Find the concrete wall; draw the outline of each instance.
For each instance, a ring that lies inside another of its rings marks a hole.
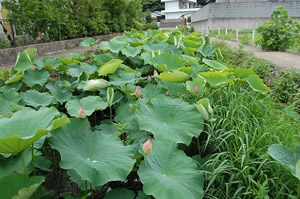
[[[51,42],[38,44],[19,47],[13,48],[0,49],[0,65],[15,62],[17,58],[18,53],[28,48],[37,48],[38,52],[37,55],[39,56],[43,56],[70,49],[74,48],[79,46],[79,43],[85,39],[87,38],[78,38],[76,39],[67,40]],[[96,36],[93,38],[98,39],[101,41],[106,41],[111,39],[116,36],[120,35],[120,33],[117,33],[113,34]]]
[[[262,2],[240,3],[212,3],[202,8],[198,11],[192,14],[192,25],[195,29],[195,31],[202,32],[208,32],[208,31],[220,28],[239,29],[255,29],[259,26],[263,24],[265,20],[270,19],[272,13],[275,7],[283,5],[288,10],[289,16],[297,20],[300,20],[300,0],[299,1],[287,2]]]

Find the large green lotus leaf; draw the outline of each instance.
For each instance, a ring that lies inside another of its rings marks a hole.
[[[279,162],[283,165],[289,167],[293,167],[296,165],[297,161],[297,160],[292,150],[287,147],[283,145],[277,144],[273,144],[268,148],[268,152],[272,158],[273,158]]]
[[[199,62],[199,58],[186,55],[181,55],[181,56],[184,60],[186,63],[186,64],[190,64],[188,65],[193,64],[198,64]]]
[[[77,99],[71,100],[66,103],[66,107],[70,115],[75,117],[79,117],[78,113],[79,113],[80,108],[83,107],[85,111],[87,116],[90,116],[94,111],[99,110],[104,110],[109,105],[105,102],[104,102],[102,98],[98,96],[90,96],[80,99]]]
[[[37,176],[29,177],[23,174],[19,174],[15,173],[8,176],[6,176],[0,179],[0,188],[1,198],[6,199],[29,199],[31,196],[39,187],[45,180],[43,176]]]
[[[202,77],[208,81],[212,86],[217,86],[227,83],[229,81],[228,74],[223,72],[215,72],[212,71],[208,72],[203,72],[199,73]]]
[[[166,44],[168,43],[162,42],[164,43],[156,43],[155,45],[155,43],[148,45],[143,45],[144,50],[147,51],[152,51],[159,50],[161,52],[171,52],[169,51],[174,52],[176,49],[176,47],[172,45]]]
[[[271,90],[266,86],[264,85],[263,80],[258,77],[257,75],[253,74],[254,75],[249,75],[246,79],[247,82],[251,88],[255,91],[265,94],[269,92]]]
[[[123,60],[117,59],[112,59],[112,60],[108,62],[101,66],[99,70],[99,74],[100,76],[104,76],[106,75],[115,73],[115,72],[120,66],[123,62]]]
[[[27,109],[19,111],[13,114],[12,118],[6,118],[0,119],[0,153],[19,153],[39,139],[41,137],[49,132],[54,130],[70,122],[66,115],[61,118],[56,118],[60,114],[54,107],[48,108],[44,107],[37,111],[31,109]]]
[[[159,95],[164,94],[168,91],[167,90],[163,88],[160,88],[153,84],[148,84],[143,88],[141,90],[142,94],[142,98],[148,101]]]
[[[167,140],[153,140],[152,144],[152,149],[151,153],[146,155],[144,160],[140,166],[138,174],[143,184],[143,190],[147,195],[151,195],[158,199],[200,199],[204,196],[203,185],[203,179],[202,175],[198,169],[197,171],[197,165],[195,161],[191,158],[186,156],[184,152],[177,149],[177,144],[171,141]]]
[[[205,83],[205,81],[201,78],[199,77],[197,78],[192,81],[187,81],[186,84],[186,89],[191,92],[196,92],[198,88],[198,92],[201,93],[204,91]]]
[[[111,59],[112,61],[112,57],[106,54],[98,54],[93,56],[95,61],[101,66],[106,63],[110,61]]]
[[[125,124],[127,130],[136,132],[140,130],[139,129],[135,112],[136,106],[135,104],[131,104],[128,102],[124,104],[123,104],[117,108],[116,112],[115,121],[119,123],[120,124]]]
[[[198,51],[205,57],[212,56],[214,56],[216,48],[214,47],[216,46],[211,45],[210,40],[211,39],[207,36],[205,36],[201,39],[203,40],[203,44],[199,49],[198,47]]]
[[[141,51],[141,49],[137,47],[132,47],[128,45],[124,46],[121,50],[121,53],[125,55],[127,57],[133,57],[133,58],[137,56]]]
[[[154,57],[159,55],[158,52],[159,51],[145,51],[147,52],[143,52],[140,57],[144,62],[145,66],[147,64],[152,64],[152,60]]]
[[[150,132],[154,135],[155,139],[167,139],[175,141],[177,143],[184,143],[188,145],[191,141],[193,137],[198,137],[203,129],[203,119],[200,113],[196,110],[194,106],[189,104],[181,99],[173,99],[169,97],[163,95],[159,95],[151,100],[151,104],[145,104],[141,103],[137,109],[136,115],[138,120],[139,128],[146,131]]]
[[[61,155],[60,167],[64,169],[73,169],[80,175],[82,179],[91,182],[92,186],[100,186],[110,181],[125,180],[127,176],[131,171],[135,162],[132,151],[131,146],[124,146],[117,136],[106,134],[99,132],[92,132],[88,120],[76,119],[72,119],[70,124],[63,127],[53,132],[50,141],[51,147],[59,151]]]
[[[59,58],[53,57],[47,57],[42,60],[34,60],[34,62],[33,62],[37,67],[39,69],[52,70],[56,70],[59,66],[60,64],[61,66],[62,62]]]
[[[228,67],[216,61],[207,59],[205,58],[202,59],[203,63],[204,63],[210,67],[217,70],[223,70],[228,69]]]
[[[107,41],[101,42],[101,43],[98,48],[98,49],[106,51],[108,50],[114,53],[119,53],[119,52],[121,49],[125,44],[126,43],[115,39],[111,39],[113,40]]]
[[[69,53],[69,58],[70,56],[73,60],[82,61],[86,58],[85,55],[84,55],[81,53]]]
[[[185,47],[198,48],[202,45],[202,43],[187,39],[186,38],[183,42]]]
[[[132,72],[127,72],[123,70],[118,70],[117,72],[112,75],[109,75],[109,79],[110,79],[109,83],[113,85],[118,86],[128,84],[130,83],[135,84],[135,82],[138,82],[141,78],[137,77],[140,75],[138,73]]]
[[[300,181],[300,161],[299,159],[296,165],[295,177],[297,177]]]
[[[26,84],[27,85],[30,87],[35,86],[33,85],[38,85],[43,86],[47,81],[50,76],[50,73],[47,71],[31,70],[27,70],[24,75],[23,80]]]
[[[20,100],[21,99],[19,93],[13,90],[7,90],[2,93],[0,93],[0,99],[6,100],[7,101],[11,103],[17,104]]]
[[[10,115],[10,113],[12,113],[14,109],[14,105],[8,101],[4,100],[0,98],[0,118],[5,117],[7,116],[5,115]]]
[[[61,104],[71,99],[72,95],[72,93],[68,91],[68,89],[61,86],[61,85],[59,81],[54,82],[56,83],[50,83],[46,84],[46,87],[51,93],[60,104]]]
[[[32,61],[36,56],[37,54],[37,48],[29,48],[25,50],[24,49],[23,53],[26,53]]]
[[[23,100],[26,104],[27,105],[35,107],[43,106],[47,106],[53,102],[54,100],[54,96],[47,92],[42,93],[35,90],[29,90],[21,94]]]
[[[92,80],[88,80],[85,85],[83,90],[86,91],[97,91],[101,89],[105,88],[109,86],[109,83],[104,79],[94,79]]]
[[[255,75],[255,72],[249,69],[245,68],[236,68],[235,70],[234,68],[234,73],[236,77],[243,79],[247,78],[249,75]]]
[[[69,177],[69,179],[77,184],[80,190],[84,190],[86,189],[85,185],[86,187],[86,181],[82,180],[82,179],[78,173],[73,169],[69,169],[71,170],[67,170],[67,173]],[[95,187],[91,187],[90,184],[91,183],[88,183],[87,188],[90,189]]]
[[[83,71],[87,72],[89,74],[93,74],[97,69],[98,68],[94,65],[92,65],[85,63],[81,63],[79,64],[71,64],[69,65],[69,69],[67,70],[67,74],[73,77],[80,77]]]
[[[20,71],[24,71],[32,67],[33,65],[32,60],[31,60],[29,55],[25,52],[20,52],[17,57],[16,63],[14,67],[15,70]]]
[[[8,90],[13,90],[17,91],[21,88],[22,84],[22,82],[17,82],[15,83],[7,84],[1,87],[0,88],[0,92],[4,92]]]
[[[158,75],[156,75],[156,77],[162,80],[167,82],[178,83],[183,83],[187,81],[190,77],[189,75],[184,72],[178,71],[171,72],[167,71],[168,72],[164,72]]]
[[[85,47],[91,47],[95,45],[95,44],[99,41],[94,39],[94,38],[88,38],[86,39],[81,42],[80,41],[80,46]]]
[[[136,199],[151,199],[151,196],[147,196],[143,191],[138,191],[138,195],[137,195]]]
[[[18,82],[22,79],[24,75],[24,71],[19,71],[15,74],[9,79],[4,83],[9,84],[10,84]]]
[[[15,172],[20,173],[24,173],[24,170],[22,165],[22,161],[21,154],[18,155],[18,156],[8,159],[10,160],[0,161],[0,178],[10,175]],[[23,153],[24,158],[26,167],[29,167],[30,163],[31,163],[32,159],[31,149],[26,149]]]
[[[182,59],[177,55],[169,52],[165,52],[157,56],[152,59],[152,64],[157,68],[162,71],[173,71],[185,66],[184,60]]]
[[[123,188],[117,188],[115,189],[111,190],[113,191],[108,192],[104,199],[122,199],[120,198],[125,199],[134,199],[135,197],[135,193],[131,190]]]

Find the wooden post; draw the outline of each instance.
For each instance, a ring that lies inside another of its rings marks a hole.
[[[218,37],[220,37],[220,28],[218,28]]]
[[[225,34],[227,37],[228,32],[227,27],[225,30]]]
[[[253,29],[252,40],[252,44],[256,43],[255,42],[255,29]]]
[[[239,38],[239,31],[240,30],[236,29],[236,39],[238,42]]]

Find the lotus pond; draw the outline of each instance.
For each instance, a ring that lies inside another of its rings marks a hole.
[[[224,143],[236,153],[240,153],[241,148],[233,149],[231,144],[245,138],[242,134],[227,144],[228,133],[241,131],[256,121],[251,112],[254,102],[261,103],[256,108],[262,112],[267,111],[264,101],[270,90],[252,70],[244,68],[229,68],[223,62],[224,57],[220,48],[215,47],[207,36],[200,36],[199,33],[185,34],[179,31],[162,31],[150,30],[143,32],[133,30],[111,40],[100,43],[91,38],[85,40],[80,44],[87,49],[81,54],[70,54],[70,58],[63,57],[55,58],[35,59],[37,49],[28,49],[20,53],[12,71],[0,71],[0,193],[2,199],[19,198],[86,198],[125,199],[190,199],[213,198],[255,198],[262,193],[237,186],[231,177],[230,170],[218,172],[226,163],[235,160],[225,156],[222,147]],[[299,144],[295,153],[281,145],[274,145],[268,149],[271,156],[290,168],[293,175],[300,179],[300,149]],[[285,197],[288,189],[290,195],[298,193],[294,187],[295,177],[278,198]],[[241,104],[238,111],[229,112],[233,103]],[[235,121],[242,120],[250,123],[236,126]],[[89,50],[93,45],[99,45],[96,51]],[[222,124],[227,131],[219,131]],[[285,171],[279,164],[275,166],[280,170]],[[222,134],[222,138],[216,140],[217,134]],[[241,92],[248,97],[239,98]],[[288,169],[285,174],[293,178]],[[232,126],[226,124],[227,119],[231,121]],[[262,152],[267,154],[267,144]],[[252,176],[261,174],[250,171]],[[213,187],[220,187],[215,193]],[[249,143],[257,143],[253,138]],[[251,153],[257,154],[255,147]],[[258,117],[256,127],[260,126]],[[255,137],[261,138],[258,132]],[[249,160],[244,159],[246,165]],[[264,191],[261,198],[265,198]],[[267,155],[268,162],[271,158]]]

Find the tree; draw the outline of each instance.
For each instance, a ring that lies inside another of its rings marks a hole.
[[[142,0],[143,10],[144,11],[150,10],[152,12],[157,11],[164,10],[164,3],[161,2],[161,0]]]

